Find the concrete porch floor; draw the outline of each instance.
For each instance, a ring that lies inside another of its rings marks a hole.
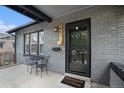
[[[60,82],[64,76],[65,75],[58,74],[54,72],[49,71],[47,75],[45,71],[44,71],[41,79],[40,74],[39,72],[39,75],[35,75],[35,73],[29,74],[31,73],[27,72],[26,68],[27,66],[22,64],[20,65],[18,65],[6,68],[0,69],[0,88],[73,88],[67,85],[63,84],[60,83]],[[103,88],[108,87],[100,84],[94,83],[93,84],[92,82],[92,87],[96,88],[98,87]],[[91,85],[89,82],[86,82],[85,85],[86,88],[89,88]]]

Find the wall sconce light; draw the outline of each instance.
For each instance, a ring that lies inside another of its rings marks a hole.
[[[56,32],[58,32],[58,39],[57,43],[59,46],[60,48],[62,46],[63,40],[63,24],[62,23],[58,25],[59,26],[54,27],[53,31]]]
[[[58,27],[54,27],[53,30],[54,32],[58,32]]]

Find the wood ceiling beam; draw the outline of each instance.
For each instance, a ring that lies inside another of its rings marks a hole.
[[[10,8],[20,13],[33,19],[37,21],[43,21],[52,22],[52,18],[48,16],[41,11],[35,8],[34,6],[30,5],[6,5],[6,7]]]

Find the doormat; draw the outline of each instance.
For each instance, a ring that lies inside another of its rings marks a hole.
[[[80,88],[84,88],[85,82],[85,81],[78,79],[66,76],[65,76],[63,80],[60,82],[68,85],[69,85],[73,87]]]

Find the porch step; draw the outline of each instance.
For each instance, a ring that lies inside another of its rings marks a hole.
[[[91,78],[86,77],[73,74],[67,73],[65,73],[65,76],[69,76],[75,78],[83,80],[87,82],[91,82]]]

